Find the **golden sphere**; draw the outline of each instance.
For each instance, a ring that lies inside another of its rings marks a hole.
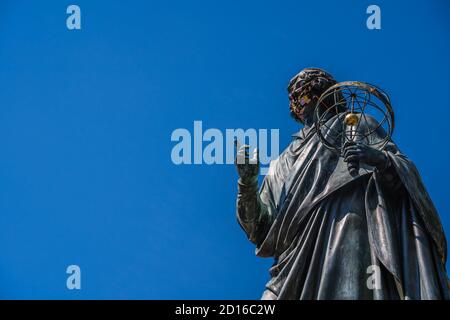
[[[358,122],[359,119],[357,114],[355,113],[350,113],[345,116],[344,123],[349,126],[355,126]]]

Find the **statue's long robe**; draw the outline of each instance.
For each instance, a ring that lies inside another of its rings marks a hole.
[[[445,266],[447,250],[444,232],[435,208],[413,163],[403,155],[392,141],[382,148],[389,157],[390,167],[383,171],[361,164],[360,174],[354,178],[348,173],[347,165],[339,155],[324,146],[315,132],[311,128],[309,134],[305,130],[296,136],[288,148],[272,164],[258,193],[257,182],[250,184],[240,183],[237,205],[238,220],[252,242],[256,244],[256,255],[263,257],[274,257],[275,261],[270,271],[271,279],[266,286],[265,298],[280,299],[450,299]],[[336,130],[341,130],[341,121],[337,116],[328,121],[328,125]],[[365,122],[361,121],[359,130],[363,131],[376,125],[371,118]],[[379,128],[373,136],[384,133]]]

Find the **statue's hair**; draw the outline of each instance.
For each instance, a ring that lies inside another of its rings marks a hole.
[[[333,85],[337,83],[333,76],[324,70],[319,68],[305,68],[292,78],[290,81],[287,89],[290,97],[294,97],[294,99],[300,96],[305,93],[307,93],[312,97],[316,96],[319,99],[320,95]],[[295,105],[291,104],[290,106],[291,116],[297,121],[301,122],[297,115],[297,109]],[[336,102],[332,101],[328,101],[327,105],[331,105]]]
[[[290,94],[300,90],[310,88],[315,91],[322,93],[332,85],[336,84],[336,80],[329,73],[322,69],[316,68],[305,68],[292,78],[289,83],[288,87],[288,91]]]

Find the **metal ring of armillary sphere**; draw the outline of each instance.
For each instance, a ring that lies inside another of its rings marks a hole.
[[[335,84],[328,89],[322,94],[317,102],[315,109],[315,125],[316,131],[322,143],[328,148],[342,153],[342,146],[347,141],[353,141],[366,144],[381,149],[390,139],[394,130],[394,113],[388,96],[384,91],[377,87],[368,83],[353,81],[348,81]],[[330,121],[336,121],[335,115],[337,115],[337,120],[342,126],[335,126],[331,127]],[[362,122],[371,123],[371,126],[367,126],[359,127]]]

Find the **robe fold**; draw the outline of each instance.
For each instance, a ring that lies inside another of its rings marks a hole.
[[[447,245],[440,219],[413,163],[390,140],[383,148],[389,159],[389,166],[382,171],[361,163],[359,175],[354,177],[349,174],[346,163],[340,155],[324,146],[312,127],[295,135],[291,144],[272,164],[258,192],[256,179],[251,183],[240,183],[237,204],[237,219],[250,240],[256,244],[256,255],[263,257],[274,257],[274,264],[270,271],[271,278],[267,285],[263,298],[276,299],[450,299],[450,294],[445,266],[447,255]],[[386,134],[371,117],[361,122],[358,128],[362,132],[372,129],[377,129],[368,139],[378,139]],[[328,126],[335,132],[343,129],[341,120],[336,116],[328,120]]]

